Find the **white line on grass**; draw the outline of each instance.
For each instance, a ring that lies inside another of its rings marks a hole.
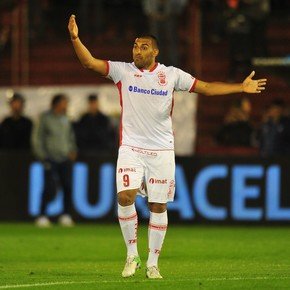
[[[92,284],[97,282],[95,281],[60,281],[58,282],[46,282],[42,283],[24,284],[4,285],[0,286],[0,289],[8,289],[17,288],[34,287],[39,287],[50,286],[61,285],[78,284]]]
[[[11,289],[15,288],[36,287],[40,287],[60,285],[81,284],[93,284],[126,283],[134,283],[138,282],[135,280],[123,279],[121,280],[115,280],[93,281],[70,281],[48,282],[41,283],[25,284],[2,285],[0,285],[0,289]],[[158,282],[177,282],[200,281],[230,281],[253,280],[283,280],[290,279],[290,276],[275,277],[267,276],[259,276],[257,277],[223,277],[209,278],[205,278],[183,279],[179,279],[169,280],[171,279],[158,280]],[[140,283],[145,282],[149,282],[153,281],[148,279],[146,280],[142,280],[138,281]]]

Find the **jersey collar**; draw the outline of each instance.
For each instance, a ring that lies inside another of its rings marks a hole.
[[[157,67],[159,63],[157,62],[156,61],[154,65],[150,70],[138,69],[142,72],[153,72]]]

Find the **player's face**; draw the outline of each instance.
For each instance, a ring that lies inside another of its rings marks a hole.
[[[150,39],[141,38],[137,38],[135,41],[133,48],[133,59],[136,66],[140,69],[148,69],[154,62],[155,64],[155,59],[158,53],[157,49],[153,47],[152,42]]]

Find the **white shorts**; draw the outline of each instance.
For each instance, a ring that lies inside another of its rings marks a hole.
[[[117,191],[118,193],[125,190],[134,189],[139,189],[138,195],[144,196],[148,196],[148,202],[165,203],[174,199],[175,187],[175,156],[173,150],[147,150],[124,145],[119,148],[119,152],[116,171]]]

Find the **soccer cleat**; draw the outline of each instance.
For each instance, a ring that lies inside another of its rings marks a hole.
[[[75,225],[73,220],[72,219],[70,215],[66,214],[62,215],[61,215],[58,220],[59,224],[64,227],[73,227]]]
[[[139,256],[128,256],[126,262],[125,266],[122,272],[122,277],[125,277],[123,278],[134,276],[135,273],[137,269],[141,268],[141,261]]]
[[[47,228],[51,227],[51,223],[49,219],[45,216],[42,216],[38,217],[35,221],[35,225],[40,228]]]
[[[160,279],[164,278],[160,275],[159,268],[158,270],[157,266],[149,266],[151,267],[147,267],[146,272],[146,277],[150,279]]]

